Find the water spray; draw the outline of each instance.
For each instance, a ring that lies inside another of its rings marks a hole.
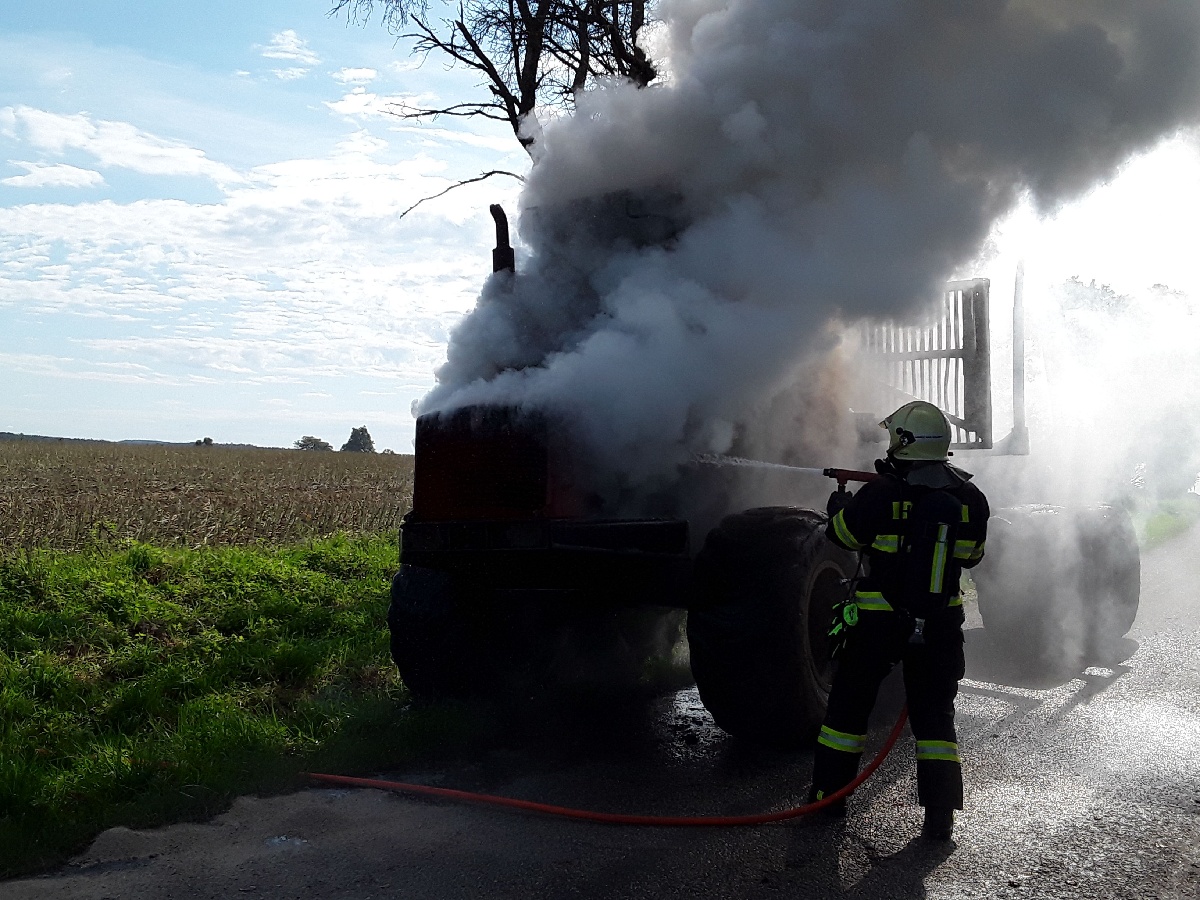
[[[880,477],[879,473],[832,467],[803,467],[717,454],[701,454],[694,458],[697,465],[723,467],[744,467],[775,470],[782,470],[794,473],[832,478],[836,480],[840,489],[844,489],[847,483],[851,481],[863,483],[873,481]]]

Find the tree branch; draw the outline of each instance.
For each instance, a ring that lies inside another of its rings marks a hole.
[[[498,103],[464,103],[442,108],[428,108],[410,107],[401,102],[389,104],[388,113],[399,118],[413,120],[426,118],[434,119],[440,116],[472,117],[477,116],[491,119],[497,121],[508,122],[509,118]],[[491,110],[501,110],[496,113]]]
[[[487,73],[492,83],[493,92],[504,104],[511,125],[515,135],[521,140],[519,107],[516,98],[496,69],[492,61],[485,53],[460,17],[456,25],[463,37],[467,41],[480,63],[480,67]],[[527,144],[522,140],[522,145],[528,150]]]
[[[479,73],[481,89],[494,98],[492,102],[452,103],[440,109],[403,111],[403,118],[477,115],[508,122],[523,149],[532,154],[535,138],[522,133],[529,116],[555,108],[570,109],[576,96],[599,77],[617,75],[645,87],[659,75],[653,63],[638,44],[638,37],[653,14],[654,0],[441,0],[450,9],[431,20],[432,0],[328,0],[331,15],[345,15],[348,21],[365,22],[378,4],[384,24],[400,38],[413,41],[412,53],[426,56],[436,49],[453,66],[462,66]]]
[[[524,184],[525,177],[506,170],[491,170],[476,177],[462,180],[433,195],[422,198],[399,214],[398,219],[402,219],[423,203],[439,198],[460,187],[479,182],[496,175],[502,175],[513,177]]]

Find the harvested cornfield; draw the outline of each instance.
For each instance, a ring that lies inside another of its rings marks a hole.
[[[411,502],[413,458],[409,455],[191,446],[137,445],[85,442],[16,440],[0,442],[0,548],[75,548],[131,541],[192,547],[254,543],[285,544],[337,532],[377,533],[395,530]]]

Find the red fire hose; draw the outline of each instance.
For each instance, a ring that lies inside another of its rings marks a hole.
[[[306,772],[309,778],[324,782],[352,787],[371,788],[403,793],[413,793],[519,809],[563,817],[620,825],[663,826],[730,826],[759,825],[787,820],[820,811],[847,796],[872,775],[882,763],[900,737],[907,720],[907,707],[905,707],[884,744],[872,760],[852,782],[822,800],[776,812],[735,816],[703,816],[689,817],[619,814],[575,809],[530,801],[416,784]]]

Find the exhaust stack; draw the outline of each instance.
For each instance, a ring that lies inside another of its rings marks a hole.
[[[493,273],[505,271],[515,272],[515,254],[510,242],[508,220],[502,207],[498,204],[492,204],[489,209],[495,223],[496,235],[496,245],[492,252],[493,268]]]

